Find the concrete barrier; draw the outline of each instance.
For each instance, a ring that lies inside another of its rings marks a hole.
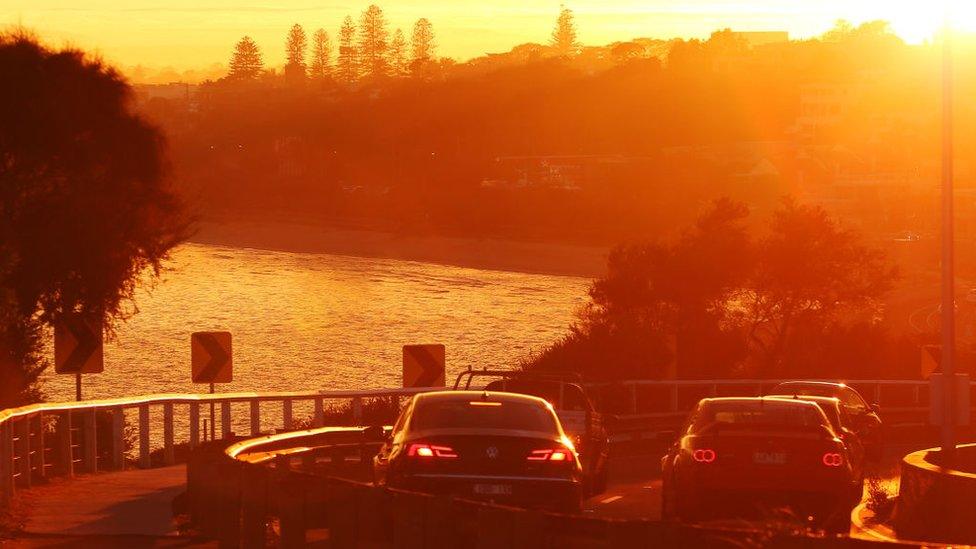
[[[278,543],[283,547],[304,547],[314,532],[323,531],[324,546],[385,548],[498,547],[530,548],[729,547],[756,546],[797,547],[875,547],[881,544],[860,540],[807,537],[781,533],[743,529],[718,529],[645,520],[613,520],[530,510],[456,498],[376,487],[366,482],[329,476],[339,471],[366,477],[366,469],[349,466],[351,456],[366,463],[362,430],[347,429],[332,432],[333,444],[324,443],[331,436],[327,428],[241,440],[229,446],[219,443],[201,445],[193,454],[188,465],[188,493],[193,524],[205,535],[219,541],[221,547],[258,547],[270,542],[268,524],[277,520]],[[305,445],[310,440],[322,445],[314,448]],[[338,459],[342,450],[348,458]]]
[[[976,544],[976,506],[972,503],[976,495],[976,443],[958,447],[956,456],[962,470],[944,468],[938,464],[938,449],[920,450],[907,455],[902,462],[900,488],[894,516],[895,530],[900,538],[947,543]]]

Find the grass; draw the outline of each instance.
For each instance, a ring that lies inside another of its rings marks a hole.
[[[889,480],[879,479],[869,479],[867,487],[868,495],[866,502],[866,508],[874,514],[874,522],[879,523],[884,523],[890,518],[895,506],[896,498],[894,483]]]

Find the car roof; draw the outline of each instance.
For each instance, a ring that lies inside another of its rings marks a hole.
[[[762,397],[716,397],[702,399],[700,404],[717,405],[729,404],[744,405],[753,405],[757,407],[764,406],[777,406],[786,407],[790,406],[807,407],[815,407],[819,410],[818,404],[806,399],[788,399],[774,397],[770,398]]]
[[[789,393],[783,394],[772,394],[764,395],[766,398],[791,400],[789,399],[802,400],[816,402],[829,402],[839,404],[840,400],[839,398],[830,396],[814,395],[800,395]]]
[[[517,402],[529,404],[540,404],[548,407],[552,406],[545,400],[535,396],[525,394],[493,391],[460,391],[450,390],[448,391],[436,391],[417,394],[414,398],[418,404],[424,402],[463,401],[481,400],[491,402]]]
[[[808,386],[843,389],[845,388],[850,389],[850,386],[843,382],[817,381],[796,380],[792,381],[787,381],[781,382],[774,387],[793,386]]]

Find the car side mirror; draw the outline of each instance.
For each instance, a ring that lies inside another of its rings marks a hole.
[[[374,425],[363,430],[363,436],[367,441],[382,442],[386,441],[388,437],[384,427],[380,425]]]
[[[876,414],[880,414],[881,410],[881,406],[877,403],[873,403],[871,404],[870,405],[870,410]]]

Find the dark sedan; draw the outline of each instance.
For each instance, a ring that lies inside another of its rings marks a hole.
[[[582,498],[582,468],[572,443],[565,434],[550,404],[541,398],[505,392],[444,391],[416,395],[404,409],[374,460],[375,481],[388,487],[432,493],[443,493],[507,504],[569,512],[579,511]]]
[[[820,407],[813,402],[797,399],[752,398],[714,398],[701,400],[689,417],[678,440],[662,460],[663,484],[662,515],[671,520],[701,520],[731,516],[764,519],[770,514],[784,509],[798,518],[815,517],[826,529],[842,532],[849,529],[850,510],[860,496],[861,478],[852,466],[852,456]]]
[[[854,389],[842,382],[814,381],[788,381],[779,384],[772,388],[768,393],[779,395],[820,396],[837,398],[843,410],[849,418],[851,430],[857,434],[865,448],[866,456],[873,461],[879,461],[883,452],[883,428],[877,404],[870,404]]]

